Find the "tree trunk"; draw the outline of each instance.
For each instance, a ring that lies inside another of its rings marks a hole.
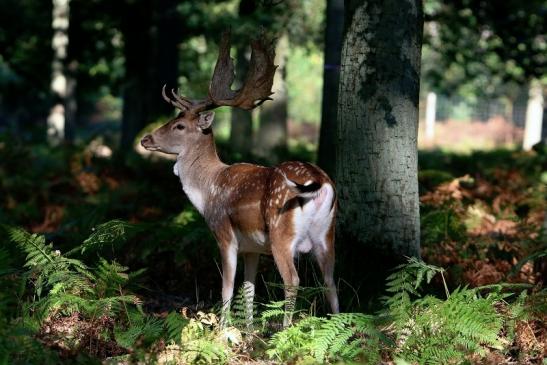
[[[123,107],[121,145],[120,143],[121,152],[126,152],[132,149],[134,140],[137,134],[147,123],[151,122],[150,111],[149,94],[158,90],[151,90],[149,83],[151,68],[151,56],[149,51],[152,45],[150,32],[152,17],[150,4],[149,0],[136,1],[126,5],[126,13],[122,21],[122,30],[124,42],[125,74],[123,89]]]
[[[274,79],[272,101],[264,103],[260,108],[260,125],[255,144],[255,151],[257,155],[268,158],[274,162],[277,161],[278,153],[283,154],[287,148],[288,130],[287,123],[288,111],[286,81],[286,60],[288,53],[288,35],[283,35],[279,40],[276,49],[275,65],[279,65]]]
[[[252,112],[235,108],[231,108],[231,115],[230,144],[233,149],[238,151],[243,157],[251,153],[253,137]],[[257,4],[255,0],[240,0],[238,12],[240,21],[243,28],[247,24],[251,24],[255,21]],[[249,62],[246,55],[246,47],[242,44],[236,45],[236,83],[240,85],[243,83],[245,75],[248,69]],[[242,29],[243,33],[247,32]]]
[[[178,49],[178,45],[184,32],[184,22],[181,21],[176,8],[177,4],[177,0],[153,0],[154,18],[154,24],[152,36],[153,41],[151,46],[155,47],[151,50],[154,54],[151,81],[149,85],[150,91],[150,98],[148,101],[150,105],[150,114],[151,122],[160,117],[172,114],[173,110],[172,106],[165,102],[161,96],[161,89],[164,84],[171,88],[177,88],[178,82],[178,66],[179,60]]]
[[[362,0],[346,2],[346,26],[342,52],[337,127],[336,172],[335,178],[338,191],[339,205],[338,228],[338,247],[346,247],[344,253],[354,260],[353,265],[349,262],[344,263],[352,270],[358,267],[367,267],[364,277],[375,270],[384,271],[404,260],[404,256],[420,256],[420,228],[417,171],[417,142],[420,63],[423,19],[421,0]],[[365,285],[368,289],[375,284],[383,287],[383,281],[369,280]]]
[[[52,145],[57,145],[66,139],[67,124],[72,124],[74,113],[67,113],[67,109],[66,100],[73,100],[73,91],[75,85],[67,75],[65,66],[65,62],[67,57],[69,17],[70,9],[69,0],[53,0],[52,15],[52,21],[53,35],[52,42],[53,54],[52,69],[51,90],[55,100],[53,106],[47,119],[47,132],[48,142]]]
[[[252,112],[236,108],[232,108],[231,113],[230,145],[235,150],[239,152],[242,156],[246,156],[250,151],[252,147],[252,139],[253,135],[252,124]],[[237,81],[241,84],[248,68],[249,63],[245,55],[245,48],[240,46],[236,48],[236,73]]]
[[[330,176],[333,176],[335,171],[335,140],[338,100],[338,89],[340,70],[340,61],[344,23],[344,0],[327,0],[324,54],[323,89],[322,102],[322,113],[319,144],[318,151],[318,165],[322,167]]]

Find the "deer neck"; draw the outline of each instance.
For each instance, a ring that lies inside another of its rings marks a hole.
[[[204,214],[206,202],[210,200],[211,190],[215,185],[215,181],[221,170],[227,166],[219,159],[213,137],[211,133],[206,143],[197,146],[193,146],[183,153],[178,155],[175,170],[177,171],[184,191],[192,203],[201,214]]]

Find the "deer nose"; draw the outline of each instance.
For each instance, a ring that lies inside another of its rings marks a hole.
[[[141,140],[141,145],[144,147],[146,147],[152,144],[153,144],[153,138],[150,134],[146,134]]]

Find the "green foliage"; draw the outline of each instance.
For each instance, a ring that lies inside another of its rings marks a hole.
[[[72,326],[80,326],[85,323],[82,329],[100,325],[100,318],[113,324],[113,328],[107,327],[96,333],[94,341],[106,341],[115,340],[117,346],[129,349],[139,346],[148,347],[162,337],[171,339],[176,331],[180,332],[184,324],[170,316],[169,321],[147,315],[141,310],[139,298],[128,291],[134,281],[143,271],[129,272],[127,267],[100,258],[95,267],[90,267],[80,260],[67,257],[54,249],[53,244],[47,244],[44,236],[28,233],[20,228],[4,227],[10,239],[26,256],[23,267],[27,270],[21,273],[22,282],[32,283],[32,290],[27,296],[27,302],[22,304],[24,324],[14,322],[13,329],[21,328],[12,334],[13,340],[33,346],[33,341],[24,338],[46,325],[54,327],[56,322],[77,313],[77,319]],[[9,342],[0,341],[0,356],[18,357],[23,355],[18,348],[11,346]],[[0,247],[0,273],[13,273],[5,248]],[[73,340],[62,338],[63,332],[52,336],[61,336],[64,346],[75,351],[87,344],[79,337]],[[82,247],[95,244],[96,239],[93,235],[73,252],[79,252]],[[118,227],[113,227],[109,235],[116,236]],[[24,333],[21,338],[17,336],[18,331]],[[43,356],[49,356],[47,351],[42,351]],[[3,308],[0,304],[0,315]],[[0,281],[4,278],[0,274]]]
[[[114,331],[115,339],[119,345],[125,348],[134,348],[138,339],[142,345],[147,346],[147,347],[160,338],[163,333],[164,327],[164,323],[160,319],[144,315],[141,311],[133,309],[133,310],[127,312],[127,323],[124,327],[120,326],[115,326]]]
[[[167,335],[167,340],[172,341],[176,344],[180,344],[182,332],[183,328],[188,324],[189,320],[180,314],[176,312],[170,312],[165,319],[164,323]]]
[[[448,182],[454,179],[454,176],[450,173],[446,171],[431,169],[424,170],[419,170],[418,174],[418,178],[420,185],[421,191],[428,191],[443,183]]]
[[[91,273],[81,261],[64,257],[58,250],[54,250],[52,244],[46,244],[45,237],[29,233],[21,229],[8,227],[7,231],[11,239],[22,251],[26,253],[26,260],[24,267],[29,268],[29,275],[36,279],[33,280],[36,295],[40,298],[45,290],[49,290],[54,293],[60,293],[83,294],[92,290],[89,281],[92,277]]]
[[[220,328],[217,316],[212,313],[208,313],[198,312],[195,318],[190,319],[188,323],[181,330],[179,343],[170,345],[158,356],[162,359],[162,363],[189,364],[226,364],[232,355],[231,344],[239,342],[241,337],[238,331],[233,328]]]
[[[288,58],[287,69],[287,89],[289,98],[291,101],[288,105],[288,109],[290,119],[300,123],[305,122],[319,124],[320,120],[322,82],[321,84],[323,60],[320,53],[315,50],[306,50],[300,47],[292,47]],[[308,106],[302,109],[302,105]]]
[[[318,363],[357,362],[371,364],[380,363],[387,352],[398,362],[429,364],[466,362],[471,356],[482,357],[493,349],[500,351],[506,347],[502,334],[511,342],[516,336],[516,323],[531,316],[528,303],[532,298],[523,291],[510,305],[505,301],[511,294],[502,293],[508,286],[501,285],[479,288],[459,288],[450,292],[444,279],[444,270],[413,258],[406,264],[398,267],[387,279],[385,309],[374,315],[359,313],[342,313],[320,318],[300,311],[293,325],[280,331],[273,331],[284,315],[284,301],[267,303],[257,315],[255,303],[249,303],[244,288],[240,289],[233,301],[231,326],[221,326],[216,314],[200,312],[189,318],[184,314],[171,312],[164,318],[148,315],[142,311],[139,300],[129,289],[140,272],[133,273],[125,266],[101,258],[93,265],[86,265],[81,260],[65,257],[41,236],[30,234],[21,229],[5,227],[10,239],[26,256],[23,264],[22,281],[32,284],[32,290],[21,309],[26,319],[18,324],[0,316],[0,358],[45,363],[54,363],[56,354],[48,349],[35,350],[39,344],[30,336],[39,332],[41,326],[77,313],[79,322],[94,323],[95,318],[105,318],[113,324],[96,333],[97,340],[112,341],[122,350],[150,349],[162,339],[168,346],[153,355],[159,363],[184,363],[207,364],[227,363],[259,338],[265,348],[257,354],[282,363]],[[104,241],[96,237],[110,237],[107,241],[123,236],[119,227],[131,227],[120,221],[101,226],[101,234],[94,233],[72,253],[82,252],[82,247],[90,248]],[[0,283],[15,271],[8,249],[0,245]],[[445,290],[445,299],[422,294],[425,285],[430,283],[439,274]],[[64,339],[63,345],[78,351],[87,341]],[[263,325],[257,330],[249,320],[250,310]],[[0,300],[0,312],[5,311]]]
[[[409,264],[400,266],[398,271],[387,278],[387,291],[394,294],[386,299],[388,310],[387,315],[392,316],[395,329],[395,356],[413,363],[460,363],[473,353],[484,357],[487,347],[501,348],[502,344],[499,337],[503,322],[502,317],[496,310],[496,306],[505,297],[497,293],[492,293],[486,296],[481,295],[479,289],[457,289],[450,294],[446,288],[447,299],[443,300],[429,295],[421,298],[418,289],[423,282],[430,282],[437,273],[443,274],[444,270],[434,266],[425,264],[415,259],[410,259]],[[411,300],[412,296],[418,299]]]
[[[422,230],[421,233],[421,241],[423,245],[430,245],[449,240],[454,241],[461,241],[465,237],[466,227],[459,217],[455,213],[450,207],[444,207],[444,208],[427,211],[422,213],[420,217]]]
[[[292,326],[274,334],[268,343],[267,353],[270,358],[283,362],[308,363],[332,363],[338,361],[376,364],[382,360],[381,353],[387,349],[399,363],[437,364],[466,362],[472,356],[484,357],[490,349],[503,350],[505,341],[501,339],[502,331],[512,332],[517,320],[524,318],[526,293],[521,294],[513,304],[509,305],[504,300],[512,294],[502,294],[501,287],[475,288],[459,288],[450,293],[444,281],[444,270],[415,259],[409,259],[409,263],[398,267],[396,271],[388,277],[386,290],[389,294],[385,299],[386,309],[374,316],[358,313],[344,313],[333,315],[329,318],[304,316]],[[439,273],[444,284],[446,300],[429,295],[422,297],[420,289]],[[273,305],[262,315],[267,318],[282,314],[278,305]]]
[[[132,224],[128,222],[120,220],[113,220],[99,225],[93,229],[93,233],[84,241],[82,245],[71,251],[79,250],[82,254],[89,250],[96,251],[100,251],[106,243],[113,247],[122,244],[135,235],[141,232],[146,228],[142,225]]]

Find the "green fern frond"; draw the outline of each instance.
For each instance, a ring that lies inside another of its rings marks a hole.
[[[150,344],[158,339],[163,332],[163,321],[159,319],[144,314],[136,310],[132,310],[128,312],[128,325],[124,328],[120,326],[115,326],[114,331],[114,335],[117,343],[124,348],[133,348],[139,339],[144,344]]]
[[[175,312],[170,312],[167,316],[164,321],[164,325],[167,333],[167,340],[172,341],[180,345],[181,339],[181,334],[184,327],[188,324],[189,320],[187,319],[179,313]]]
[[[116,246],[124,243],[135,235],[148,229],[148,226],[144,224],[135,224],[120,220],[112,220],[102,224],[93,229],[92,234],[79,246],[68,252],[67,255],[71,255],[77,252],[82,254],[88,251],[97,251],[102,249],[106,245]]]

